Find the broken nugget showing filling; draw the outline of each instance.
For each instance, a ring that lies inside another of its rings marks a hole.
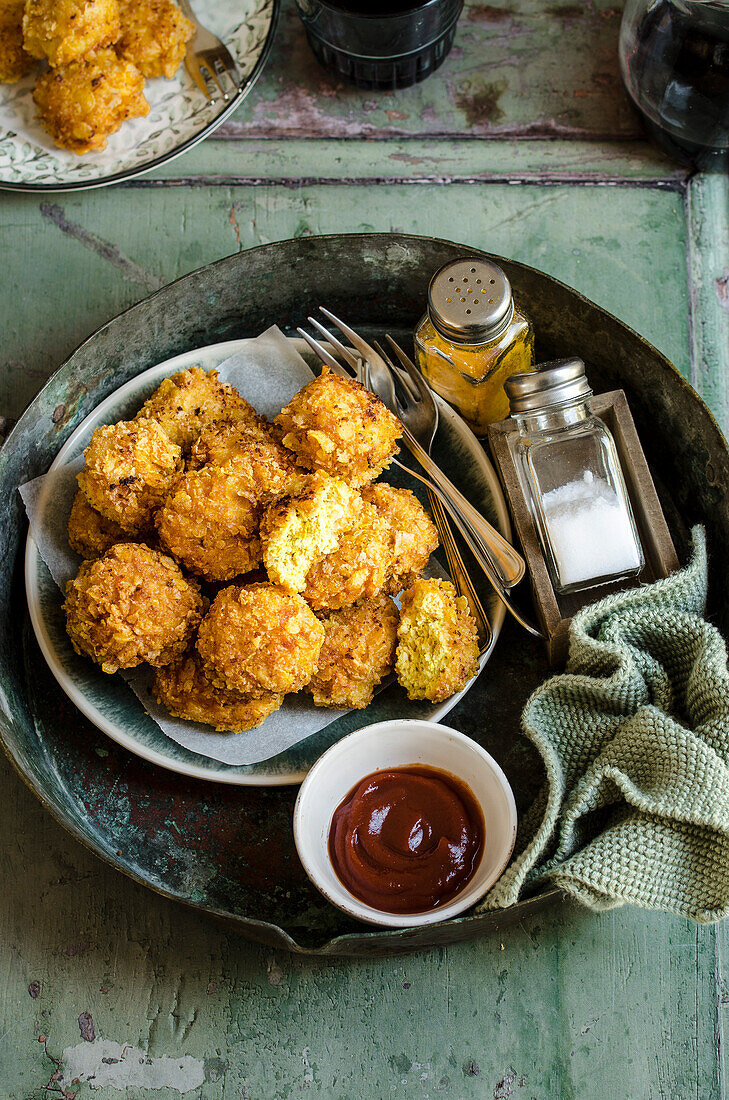
[[[47,60],[52,68],[66,65],[87,55],[93,51],[113,44],[119,38],[120,26],[118,0],[27,0],[23,21],[24,46],[27,52],[35,58]]]
[[[197,645],[205,673],[215,686],[255,697],[268,693],[283,694],[300,690],[312,678],[324,638],[324,628],[302,598],[277,586],[263,583],[244,586],[229,586],[217,595],[200,626]]]
[[[418,579],[403,593],[398,638],[396,665],[397,678],[412,700],[427,699],[433,702],[443,701],[462,689],[479,670],[479,649],[476,623],[470,612],[465,597],[457,596],[453,584],[447,581]]]
[[[430,556],[439,547],[437,530],[430,517],[412,491],[380,482],[362,489],[363,499],[374,505],[387,526],[389,535],[391,560],[389,568],[388,591],[394,596],[424,572]]]
[[[157,700],[175,717],[212,726],[219,732],[242,732],[260,726],[266,718],[280,708],[284,698],[282,694],[268,693],[254,697],[214,686],[203,670],[200,657],[193,648],[168,665],[156,671],[152,690]]]
[[[154,512],[161,504],[182,469],[182,456],[180,448],[172,442],[155,420],[141,421],[123,421],[96,429],[84,453],[85,465],[77,478],[79,486],[93,508],[127,532],[142,533],[150,528]]]
[[[326,631],[316,670],[305,690],[311,694],[316,706],[361,709],[372,701],[375,688],[393,667],[397,638],[398,610],[392,599],[384,594],[370,600],[362,600],[353,606],[321,615],[320,620]]]
[[[322,470],[356,487],[374,480],[390,461],[397,449],[397,440],[402,434],[400,423],[378,398],[357,382],[329,373],[326,367],[321,375],[298,392],[273,421],[285,446],[294,452],[300,464],[311,470]]]
[[[337,548],[344,533],[355,524],[364,507],[359,494],[340,479],[318,472],[304,479],[295,493],[270,506],[264,515],[261,524],[262,557],[270,579],[295,593],[305,588],[311,567]]]
[[[125,543],[112,547],[102,558],[82,564],[76,577],[67,584],[65,605],[67,631],[76,652],[90,657],[107,673],[134,667],[145,662],[157,666],[167,664],[186,649],[202,616],[203,602],[197,585],[187,580],[172,559],[141,544]]]
[[[390,540],[386,524],[373,505],[362,501],[355,525],[343,533],[335,549],[315,563],[308,571],[302,594],[315,610],[335,610],[351,605],[361,598],[373,598],[384,589],[390,565]]]

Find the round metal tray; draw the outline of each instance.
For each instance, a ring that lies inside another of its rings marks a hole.
[[[258,333],[274,322],[290,333],[322,302],[367,334],[380,335],[386,329],[406,339],[421,315],[430,276],[440,266],[464,253],[463,245],[413,236],[376,234],[309,238],[268,245],[232,256],[180,279],[104,326],[73,353],[29,406],[0,453],[1,560],[0,593],[0,733],[6,753],[29,786],[64,827],[104,859],[153,890],[209,913],[252,939],[299,952],[335,955],[375,955],[456,941],[502,929],[535,908],[560,899],[555,892],[539,895],[501,912],[468,915],[441,924],[404,931],[370,931],[331,908],[310,885],[294,853],[291,825],[295,788],[238,788],[196,780],[162,770],[133,756],[92,727],[66,699],[44,664],[28,621],[22,569],[26,522],[17,486],[45,471],[70,432],[105,396],[143,369],[191,348]],[[616,319],[563,284],[527,266],[489,256],[504,267],[523,306],[534,319],[539,359],[580,354],[596,391],[624,388],[680,555],[691,523],[705,523],[713,563],[729,540],[729,451],[716,423],[698,396],[659,352]],[[477,685],[449,716],[449,723],[477,739],[501,762],[522,812],[542,781],[541,763],[519,731],[519,714],[528,695],[549,673],[541,647],[510,623]],[[710,579],[711,614],[722,630],[729,624],[729,573],[714,564]]]

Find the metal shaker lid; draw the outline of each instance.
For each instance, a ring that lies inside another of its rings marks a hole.
[[[444,265],[431,279],[428,292],[428,314],[436,330],[447,339],[456,343],[481,344],[497,338],[505,332],[513,318],[514,308],[511,286],[504,272],[496,265],[483,259],[466,257]]]
[[[592,390],[585,376],[585,364],[580,358],[569,358],[542,363],[537,365],[534,371],[517,373],[509,377],[503,384],[510,403],[511,414],[534,412],[580,398],[585,399],[592,395]]]

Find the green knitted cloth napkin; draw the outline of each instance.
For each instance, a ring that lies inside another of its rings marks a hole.
[[[659,582],[611,596],[578,612],[571,625],[567,671],[548,680],[530,697],[523,714],[523,731],[542,755],[548,779],[533,806],[520,822],[515,858],[478,908],[505,908],[536,888],[559,887],[593,909],[608,909],[627,902],[649,909],[670,911],[703,922],[717,920],[729,912],[729,677],[726,648],[718,630],[704,619],[707,582],[705,533],[698,527],[693,530],[693,555],[688,567]]]

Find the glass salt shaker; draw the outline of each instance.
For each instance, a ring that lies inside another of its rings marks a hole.
[[[645,561],[614,441],[605,423],[590,410],[592,391],[586,378],[584,361],[574,358],[540,364],[534,372],[513,374],[505,383],[511,414],[519,428],[508,437],[524,496],[529,504],[555,591],[566,594],[639,575]]]
[[[531,322],[515,303],[509,281],[502,269],[489,261],[467,257],[449,263],[436,272],[429,284],[427,310],[417,328],[414,339],[415,355],[419,368],[433,389],[458,410],[477,435],[485,435],[488,425],[508,415],[508,402],[502,385],[509,375],[530,369],[534,360],[534,335]]]

